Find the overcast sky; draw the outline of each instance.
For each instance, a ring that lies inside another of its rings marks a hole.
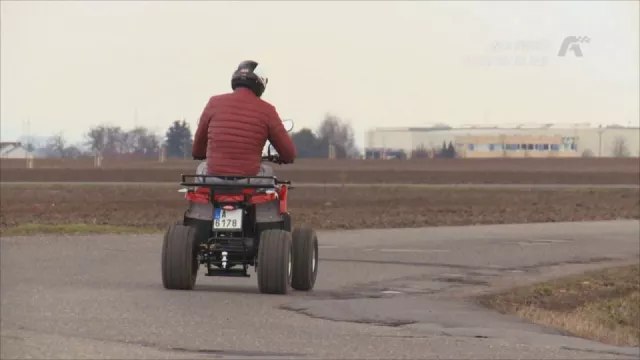
[[[253,58],[268,69],[269,85],[263,97],[273,104],[283,118],[295,119],[297,128],[316,127],[328,111],[353,123],[360,147],[367,128],[383,126],[422,126],[442,122],[453,125],[491,123],[572,123],[577,122],[639,124],[639,1],[533,1],[529,2],[501,1],[410,1],[229,2],[215,1],[105,1],[1,1],[0,116],[2,141],[15,140],[26,133],[25,121],[29,118],[31,135],[45,136],[61,131],[71,141],[80,141],[89,126],[105,123],[115,124],[127,129],[139,124],[163,133],[173,120],[184,118],[194,127],[209,96],[230,91],[230,75],[239,61]],[[571,35],[589,37],[591,42],[582,44],[583,58],[568,52],[564,58],[557,55],[564,38]]]

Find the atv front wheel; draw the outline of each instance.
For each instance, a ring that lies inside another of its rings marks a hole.
[[[308,291],[314,288],[317,275],[318,267],[318,242],[316,233],[313,229],[305,228],[295,228],[292,233],[293,263],[292,286],[295,289],[301,291]]]
[[[162,270],[162,281],[163,285],[166,289],[179,290],[192,290],[195,284],[199,266],[197,252],[196,230],[192,227],[186,226],[180,221],[171,225],[164,235],[161,266]]]
[[[283,295],[289,292],[291,282],[292,264],[292,252],[291,246],[292,242],[291,233],[287,231],[276,229],[269,229],[261,232],[259,241],[257,274],[259,291],[266,294],[279,294]]]

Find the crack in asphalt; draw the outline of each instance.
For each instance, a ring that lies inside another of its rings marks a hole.
[[[463,274],[462,276],[458,277],[436,277],[431,280],[433,281],[450,283],[454,283],[466,285],[473,285],[490,286],[489,282],[482,280],[478,280],[470,278],[465,278]]]
[[[532,265],[526,265],[514,267],[491,267],[449,264],[445,263],[409,262],[385,260],[348,259],[320,258],[320,260],[327,262],[340,262],[365,263],[387,265],[399,265],[406,266],[427,267],[446,268],[470,270],[506,272],[521,271],[527,272],[532,271],[537,271],[543,268],[564,265],[580,265],[593,264],[619,260],[619,259],[608,257],[595,257],[586,259],[578,259],[554,262],[542,262]]]
[[[362,324],[378,326],[391,327],[400,327],[417,323],[417,321],[409,320],[398,320],[392,319],[388,320],[376,320],[363,318],[363,319],[344,320],[323,316],[313,314],[309,312],[307,308],[296,308],[292,306],[286,305],[281,305],[277,308],[281,310],[289,311],[309,317],[309,318],[325,320],[335,322]]]
[[[218,358],[225,356],[252,357],[295,357],[306,356],[306,354],[291,353],[273,352],[248,351],[236,350],[203,349],[193,349],[178,347],[172,347],[168,350],[179,352],[194,353],[210,355],[213,355]]]
[[[432,336],[422,335],[373,335],[373,337],[380,338],[396,338],[417,339],[430,339],[439,336],[450,337],[454,337],[453,335],[446,332],[441,332]],[[489,339],[493,337],[482,335],[454,335],[455,337],[464,338]]]
[[[589,353],[593,353],[607,355],[619,355],[626,356],[632,358],[638,358],[637,355],[631,355],[627,353],[614,351],[599,350],[587,349],[583,349],[567,346],[561,346],[560,349],[572,351],[575,351]]]
[[[559,266],[568,265],[581,265],[594,264],[620,260],[615,258],[607,257],[592,257],[594,258],[582,259],[577,259],[569,260],[554,262],[541,262],[534,265],[527,265],[515,267],[505,268],[500,270],[506,271],[510,271],[519,270],[527,272],[528,271],[537,271],[544,268]]]
[[[352,288],[350,290],[346,290],[341,292],[335,291],[324,292],[322,291],[315,291],[311,294],[305,294],[302,296],[307,296],[314,300],[346,300],[369,299],[373,299],[384,298],[388,294],[367,292],[366,290],[358,291]]]
[[[325,262],[342,262],[365,263],[388,265],[401,265],[406,266],[427,267],[452,268],[457,269],[480,270],[492,270],[497,271],[506,270],[505,268],[493,267],[470,266],[466,265],[461,265],[442,263],[435,263],[413,262],[402,262],[386,260],[376,260],[354,259],[345,259],[323,258],[319,259]]]

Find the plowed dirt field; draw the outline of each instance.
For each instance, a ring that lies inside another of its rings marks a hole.
[[[296,223],[310,225],[317,229],[385,228],[454,225],[573,221],[627,218],[640,218],[639,189],[593,189],[556,190],[530,189],[427,189],[395,187],[322,187],[316,188],[300,187],[290,192],[290,210]],[[44,186],[22,185],[3,185],[0,201],[0,229],[29,224],[87,224],[133,226],[162,230],[183,215],[186,203],[176,186],[159,185],[50,185]]]
[[[589,158],[563,159],[441,159],[402,161],[358,160],[317,160],[303,159],[292,165],[282,166],[274,165],[278,177],[304,183],[330,183],[461,184],[640,184],[640,163],[637,158],[608,159]],[[93,161],[86,159],[76,160],[36,159],[33,169],[27,169],[25,160],[0,160],[0,182],[50,181],[56,182],[180,182],[180,174],[193,174],[198,161],[170,161],[163,163],[151,161],[123,161],[105,160],[101,169],[93,168]]]

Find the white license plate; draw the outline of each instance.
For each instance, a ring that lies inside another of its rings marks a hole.
[[[242,229],[243,213],[243,209],[227,210],[216,208],[214,214],[213,224],[213,228],[217,230],[238,230]]]

